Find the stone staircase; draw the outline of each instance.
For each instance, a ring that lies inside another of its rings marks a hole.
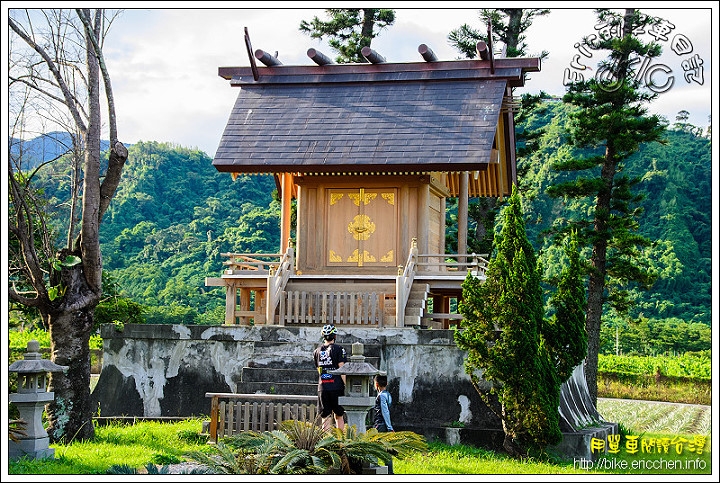
[[[422,323],[422,318],[425,312],[428,297],[429,285],[416,283],[412,285],[405,310],[405,317],[404,326],[420,326]]]
[[[261,359],[250,361],[241,371],[240,380],[236,381],[236,393],[243,394],[307,395],[312,396],[317,395],[318,373],[312,359],[312,353],[308,352],[305,356],[301,358],[293,354],[277,354],[276,361],[268,361]],[[379,369],[380,356],[382,349],[381,345],[375,344],[364,344],[365,361]],[[346,350],[349,362],[352,351],[352,345],[339,342]],[[282,351],[282,346],[275,345],[276,350]]]

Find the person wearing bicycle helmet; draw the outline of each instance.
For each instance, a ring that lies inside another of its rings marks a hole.
[[[331,417],[333,414],[338,429],[344,430],[344,417],[345,411],[338,401],[339,396],[344,396],[345,388],[345,375],[335,375],[330,372],[339,369],[347,362],[347,355],[345,349],[335,342],[338,331],[334,325],[329,324],[322,327],[321,334],[324,341],[313,353],[314,362],[319,374],[318,391],[318,404],[323,422],[323,429],[328,430],[332,425]]]

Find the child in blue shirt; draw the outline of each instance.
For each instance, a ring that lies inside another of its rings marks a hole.
[[[389,409],[392,403],[392,396],[387,390],[387,376],[383,374],[376,374],[374,380],[374,386],[378,393],[376,397],[374,408],[374,428],[381,432],[394,432],[391,421]],[[393,474],[392,458],[385,462],[388,468],[388,474]]]

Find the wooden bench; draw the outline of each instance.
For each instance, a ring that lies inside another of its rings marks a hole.
[[[317,396],[261,394],[212,393],[208,392],[204,395],[211,399],[209,434],[209,443],[217,443],[218,439],[236,434],[243,431],[255,431],[260,432],[276,430],[280,422],[288,420],[314,421],[318,415],[317,404]]]

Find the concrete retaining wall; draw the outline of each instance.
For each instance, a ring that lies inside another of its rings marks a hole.
[[[208,414],[210,402],[204,392],[235,392],[244,366],[284,369],[313,369],[312,352],[321,340],[319,327],[137,325],[129,324],[119,333],[111,324],[101,328],[104,344],[103,369],[92,396],[102,416],[196,416]],[[462,422],[479,426],[500,428],[499,420],[488,412],[463,370],[464,352],[456,347],[450,330],[421,330],[409,328],[366,329],[362,328],[340,328],[337,341],[350,353],[353,342],[381,346],[378,369],[388,372],[389,389],[395,400],[394,424],[401,426],[417,424]]]
[[[235,392],[244,367],[275,369],[314,369],[312,353],[321,340],[319,327],[156,325],[127,324],[121,333],[112,325],[102,326],[101,333],[104,343],[103,365],[101,375],[91,397],[101,416],[175,417],[208,416],[211,401],[205,397],[205,392]],[[443,427],[460,421],[467,430],[501,431],[500,421],[481,400],[463,369],[465,353],[455,345],[452,330],[401,328],[339,328],[337,342],[345,347],[349,355],[354,341],[379,350],[377,368],[388,373],[388,388],[394,399],[393,424],[398,430],[410,430],[426,436],[428,440],[445,438]],[[563,416],[564,421],[585,418]]]

